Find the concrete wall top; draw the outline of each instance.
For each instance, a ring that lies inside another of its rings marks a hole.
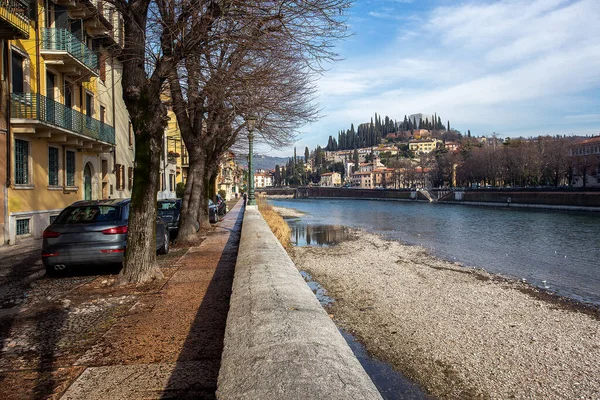
[[[221,367],[219,375],[217,397],[223,399],[380,399],[381,396],[333,323],[303,279],[284,249],[274,236],[256,207],[248,206],[245,212],[227,323]]]

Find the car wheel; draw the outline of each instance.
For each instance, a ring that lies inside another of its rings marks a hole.
[[[162,245],[159,250],[159,254],[168,254],[169,250],[169,244],[170,238],[169,231],[167,230],[165,230],[164,234],[163,241]]]

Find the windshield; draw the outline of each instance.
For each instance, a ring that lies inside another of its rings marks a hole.
[[[121,219],[121,207],[102,205],[91,205],[89,206],[79,206],[69,207],[62,211],[53,223],[58,224],[89,223],[100,222],[104,222],[117,221]]]

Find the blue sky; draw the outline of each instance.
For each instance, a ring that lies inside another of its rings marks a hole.
[[[406,113],[436,113],[458,130],[466,132],[469,128],[474,135],[533,136],[540,134],[600,134],[600,0],[507,0],[503,1],[405,0],[358,0],[349,12],[348,23],[353,36],[339,43],[337,50],[344,60],[331,65],[318,82],[318,102],[322,110],[322,117],[318,122],[299,128],[301,134],[295,145],[301,154],[306,145],[312,150],[318,145],[326,145],[329,134],[337,137],[338,130],[369,121],[375,112],[401,121]],[[293,148],[271,149],[259,146],[258,150],[269,155],[286,156],[293,154]]]

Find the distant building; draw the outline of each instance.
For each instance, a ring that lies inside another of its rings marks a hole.
[[[320,186],[329,187],[336,187],[341,186],[341,177],[340,173],[336,172],[327,172],[329,173],[324,173],[321,175]]]
[[[432,138],[433,139],[414,140],[409,143],[409,149],[416,154],[426,154],[430,153],[438,148],[441,143],[438,139]]]
[[[455,142],[446,142],[445,144],[444,142],[444,147],[450,152],[455,152],[459,150],[459,144]]]
[[[392,168],[381,168],[373,171],[373,183],[375,187],[385,188],[396,188],[395,175],[395,170]]]
[[[373,183],[372,172],[366,171],[364,172],[355,172],[352,176],[352,187],[362,188],[369,189],[373,188]]]
[[[260,172],[255,173],[254,176],[254,187],[257,188],[262,188],[269,187],[273,186],[273,178],[272,174],[263,170],[259,170]]]
[[[416,113],[418,114],[413,114],[408,117],[410,121],[412,121],[414,124],[416,120],[416,124],[418,128],[421,121],[425,122],[426,118],[429,122],[432,122],[434,118],[434,115],[432,114]]]
[[[573,144],[570,150],[570,157],[572,158],[573,172],[572,185],[576,187],[600,187],[600,136],[596,136]]]

